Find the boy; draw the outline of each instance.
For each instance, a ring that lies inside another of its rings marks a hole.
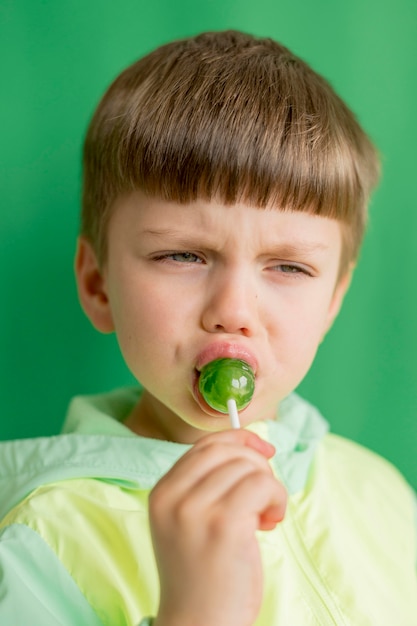
[[[85,144],[82,224],[75,265],[80,301],[88,317],[100,332],[116,332],[124,359],[143,388],[73,400],[61,437],[7,443],[1,447],[2,477],[0,564],[0,615],[2,625],[122,626],[152,623],[156,626],[387,625],[417,625],[416,545],[412,490],[385,461],[351,443],[327,433],[327,424],[314,408],[292,393],[307,372],[319,344],[338,313],[350,280],[366,221],[366,207],[379,170],[375,150],[349,110],[322,78],[278,43],[235,32],[209,33],[161,47],[123,72],[106,93],[91,122]],[[209,408],[198,389],[199,373],[204,365],[219,357],[243,358],[253,369],[257,380],[252,402],[240,415],[242,430],[231,430],[224,415]]]

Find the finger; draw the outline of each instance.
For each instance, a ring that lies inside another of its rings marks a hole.
[[[287,501],[287,494],[283,492],[283,498],[279,506],[273,505],[268,508],[260,515],[259,520],[259,524],[258,529],[263,531],[272,530],[284,519],[286,509]]]
[[[273,457],[275,453],[275,447],[271,444],[254,433],[248,430],[242,429],[229,429],[207,435],[206,435],[195,444],[194,448],[203,447],[210,444],[215,441],[233,445],[238,444],[245,446],[257,451],[268,459]]]
[[[231,441],[224,442],[223,437],[220,441],[213,439],[200,446],[195,446],[180,459],[160,481],[155,489],[161,493],[161,498],[164,497],[166,507],[175,500],[183,497],[206,476],[217,472],[222,467],[235,459],[245,460],[254,469],[265,471],[270,471],[267,459],[252,448],[239,444],[235,444]]]
[[[216,463],[221,463],[225,460],[237,454],[245,454],[254,460],[255,464],[259,459],[259,455],[264,458],[269,459],[275,454],[275,448],[268,442],[263,440],[255,434],[244,430],[229,430],[211,434],[206,436],[197,442],[184,456],[180,458],[172,469],[176,472],[176,480],[181,481],[181,469],[187,478],[195,477],[196,480],[205,473],[213,469]],[[192,468],[195,473],[190,473],[191,466],[190,465],[192,457],[196,463],[198,459],[199,465]],[[165,476],[169,477],[170,472]],[[208,453],[206,457],[204,453]]]
[[[215,467],[213,471],[210,471],[201,476],[201,478],[190,487],[177,502],[177,510],[181,512],[179,517],[193,519],[204,516],[218,501],[223,501],[228,493],[246,477],[252,473],[256,473],[265,472],[272,475],[272,471],[266,460],[259,464],[254,464],[252,459],[240,456],[228,459],[223,463]]]
[[[251,531],[251,523],[256,529],[266,530],[273,527],[282,520],[285,514],[287,499],[287,494],[283,485],[277,481],[273,475],[259,472],[252,472],[244,477],[225,494],[220,506],[226,507],[233,519],[234,528],[237,524],[242,527],[248,524],[247,528]]]

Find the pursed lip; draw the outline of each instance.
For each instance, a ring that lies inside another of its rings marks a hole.
[[[196,369],[199,373],[204,366],[215,359],[224,358],[240,359],[246,362],[252,369],[256,375],[258,364],[256,359],[252,353],[246,348],[238,343],[222,341],[214,343],[203,349],[199,354],[196,361]]]

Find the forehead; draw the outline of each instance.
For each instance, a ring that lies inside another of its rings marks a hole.
[[[272,242],[302,243],[306,249],[317,250],[330,247],[340,249],[342,241],[342,224],[337,220],[301,211],[282,210],[278,207],[260,208],[243,203],[238,203],[227,205],[217,199],[209,201],[202,199],[182,204],[146,195],[139,191],[117,199],[114,205],[109,225],[109,237],[117,230],[117,237],[146,236],[157,239],[184,239],[199,237],[201,241],[216,240],[220,246],[223,241],[231,240],[238,241],[241,237],[246,241],[255,243]]]

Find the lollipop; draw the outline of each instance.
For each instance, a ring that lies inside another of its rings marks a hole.
[[[207,404],[214,409],[220,412],[229,414],[233,427],[238,428],[240,427],[238,415],[238,410],[241,410],[248,406],[253,396],[255,384],[255,378],[254,373],[250,366],[244,361],[239,359],[224,358],[220,358],[206,364],[202,369],[199,380],[199,390]]]

